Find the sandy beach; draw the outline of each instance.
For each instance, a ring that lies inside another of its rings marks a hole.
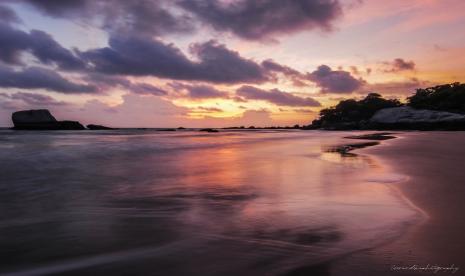
[[[1,137],[5,154],[0,159],[6,174],[0,187],[3,213],[0,222],[0,255],[5,256],[5,265],[0,267],[0,274],[21,275],[59,274],[64,275],[147,275],[199,275],[414,275],[434,273],[433,266],[458,268],[454,275],[462,275],[464,264],[461,260],[465,246],[463,239],[463,173],[461,160],[465,150],[461,147],[465,132],[411,132],[395,134],[396,139],[377,141],[347,139],[343,137],[371,132],[234,131],[217,133],[213,136],[199,132],[166,132],[131,130],[117,130],[104,133],[16,133],[5,131]],[[442,269],[441,276],[454,271]],[[23,166],[33,168],[25,172]]]
[[[465,132],[410,132],[396,134],[397,139],[382,142],[382,145],[355,151],[357,154],[373,156],[386,165],[390,171],[408,176],[406,181],[390,184],[397,191],[409,201],[425,213],[423,221],[411,227],[407,232],[394,241],[383,246],[360,252],[337,261],[323,272],[327,275],[427,275],[435,273],[441,275],[465,275],[465,241],[462,235],[465,231],[464,214],[465,203],[464,199],[465,191],[464,181],[465,173],[463,159],[465,152],[463,145],[465,138]]]

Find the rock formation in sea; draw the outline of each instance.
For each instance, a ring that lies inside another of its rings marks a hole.
[[[57,121],[55,117],[51,114],[49,110],[43,109],[37,110],[27,110],[14,112],[12,115],[12,120],[14,125],[14,129],[23,130],[84,130],[85,128],[83,125],[76,121]]]
[[[210,128],[206,128],[204,129],[200,129],[200,131],[205,132],[220,132],[218,130]]]

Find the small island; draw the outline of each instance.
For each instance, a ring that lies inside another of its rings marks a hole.
[[[51,114],[49,110],[45,109],[38,109],[34,110],[26,110],[14,112],[12,115],[12,119],[14,126],[12,129],[17,130],[84,130],[86,129],[81,123],[77,121],[68,121],[70,120],[59,121]],[[92,130],[111,130],[115,128],[112,128],[100,125],[88,124],[87,129]]]
[[[12,114],[12,120],[14,125],[13,129],[20,130],[84,130],[85,128],[83,125],[76,121],[59,121],[51,114],[49,110],[43,109],[33,110],[17,111]]]

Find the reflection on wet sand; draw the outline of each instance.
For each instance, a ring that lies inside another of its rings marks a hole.
[[[5,213],[1,216],[0,240],[8,265],[0,268],[0,272],[16,272],[45,269],[73,274],[142,274],[155,270],[162,275],[185,275],[191,273],[202,275],[234,275],[281,274],[291,271],[298,272],[301,267],[316,265],[316,269],[323,269],[322,263],[353,251],[372,246],[398,235],[417,215],[383,185],[377,185],[367,180],[374,171],[381,176],[384,168],[365,155],[348,155],[322,150],[328,146],[341,144],[343,133],[337,135],[312,132],[228,132],[211,135],[192,133],[174,133],[154,134],[149,132],[119,133],[114,131],[112,135],[49,134],[36,138],[36,147],[24,147],[23,143],[32,137],[12,140],[11,149],[15,154],[0,157],[7,173],[6,184],[0,185]],[[32,167],[29,171],[20,170],[20,164]]]

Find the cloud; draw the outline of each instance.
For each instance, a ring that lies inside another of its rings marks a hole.
[[[195,100],[206,99],[218,98],[229,99],[230,97],[228,93],[224,91],[221,91],[212,86],[206,85],[190,85],[177,82],[168,84],[177,92],[181,91],[185,91],[187,93],[181,94],[178,93],[178,96],[183,97],[187,97]]]
[[[430,87],[438,84],[429,81],[421,80],[415,78],[411,78],[403,81],[394,81],[379,83],[375,83],[366,85],[362,90],[358,91],[358,93],[363,94],[367,94],[371,92],[375,92],[379,93],[383,95],[410,95],[414,93],[416,89],[424,87]]]
[[[33,30],[29,33],[16,29],[9,25],[0,23],[0,51],[0,60],[10,64],[21,65],[21,54],[26,51],[28,51],[35,56],[38,60],[44,64],[56,64],[60,69],[67,70],[75,70],[82,69],[86,66],[82,61],[69,50],[63,47],[48,34],[42,31]]]
[[[205,113],[214,113],[223,112],[223,110],[219,108],[215,107],[206,107],[200,106],[196,108],[199,111],[192,111],[190,112]]]
[[[316,113],[315,111],[308,109],[298,108],[300,109],[294,109],[293,111],[297,113],[312,114]]]
[[[262,62],[262,66],[267,70],[274,72],[279,72],[285,75],[286,76],[301,76],[301,73],[298,71],[288,66],[282,65],[275,62],[271,59],[268,59]]]
[[[221,91],[216,89],[216,88],[209,86],[201,85],[197,85],[195,86],[191,86],[187,87],[189,97],[193,99],[197,99],[216,98],[227,98],[229,97],[227,93],[228,92]]]
[[[55,63],[60,69],[65,70],[77,70],[84,69],[85,65],[84,62],[77,57],[69,50],[63,47],[57,42],[48,34],[42,31],[32,30],[29,35],[31,40],[30,49],[33,55],[39,59],[42,63],[46,64],[50,64]]]
[[[407,61],[401,58],[397,58],[390,62],[384,62],[382,63],[390,68],[385,69],[384,72],[394,72],[407,71],[411,71],[415,70],[416,63],[415,65],[414,61]]]
[[[59,1],[55,0],[24,0],[24,2],[29,3],[43,13],[52,17],[65,18],[72,18],[75,20],[81,20],[87,23],[92,22],[100,22],[99,27],[103,28],[111,33],[123,33],[158,35],[174,33],[179,33],[192,32],[194,27],[191,18],[184,12],[177,11],[176,13],[172,13],[173,5],[171,1],[130,0],[63,0]]]
[[[179,5],[193,14],[204,23],[219,31],[228,31],[244,39],[255,40],[270,38],[274,35],[293,33],[299,31],[307,30],[318,28],[326,31],[331,29],[332,22],[342,14],[342,9],[338,0],[295,0],[291,1],[273,0],[249,1],[242,0],[234,1],[198,0],[180,0]]]
[[[142,95],[163,96],[169,95],[166,90],[148,83],[140,82],[133,82],[122,76],[108,75],[96,73],[89,73],[83,77],[84,80],[96,86],[102,91],[109,90],[115,87],[121,88],[129,92],[138,94]]]
[[[37,89],[41,89],[68,94],[77,93],[93,93],[98,92],[97,87],[91,85],[74,83],[64,78],[54,71],[48,69],[37,67],[30,67],[19,71],[15,71],[9,68],[0,65],[0,87],[9,88]]]
[[[363,86],[365,82],[363,79],[357,79],[352,76],[349,72],[341,70],[332,70],[329,66],[325,65],[320,65],[317,69],[311,73],[307,74],[308,79],[316,83],[318,87],[320,87],[322,93],[351,93],[357,90]]]
[[[338,0],[294,0],[290,1],[274,0],[248,1],[244,0],[227,1],[207,0],[185,0],[173,1],[161,0],[157,1],[143,0],[60,0],[23,0],[23,2],[29,3],[45,14],[54,17],[71,18],[88,22],[101,22],[101,27],[114,34],[123,32],[128,33],[148,34],[159,36],[164,34],[181,33],[191,33],[200,22],[217,30],[230,32],[242,38],[255,40],[269,38],[273,36],[291,33],[313,29],[330,30],[334,21],[342,15],[342,7]]]
[[[8,100],[13,101],[19,101],[23,103],[32,108],[44,107],[53,106],[61,106],[68,105],[68,103],[62,101],[58,101],[50,96],[41,94],[33,93],[20,92],[16,92],[16,93],[9,94],[5,93],[0,93],[0,97],[2,97]]]
[[[284,92],[277,89],[272,89],[268,91],[251,86],[241,86],[236,92],[237,95],[246,99],[253,100],[262,100],[281,106],[322,106],[319,102],[309,97],[305,98],[299,97],[287,92]]]
[[[298,71],[288,66],[277,63],[270,59],[267,59],[261,63],[262,67],[269,73],[273,75],[275,81],[278,78],[272,73],[280,73],[292,81],[293,85],[298,87],[302,87],[307,85],[307,82],[306,84],[307,79],[305,75]]]
[[[71,16],[80,13],[88,8],[93,1],[87,0],[31,0],[27,0],[23,2],[29,2],[43,12],[49,15],[56,17],[67,16]]]
[[[172,127],[181,125],[184,121],[188,113],[189,109],[177,106],[167,100],[160,97],[148,96],[132,93],[130,93],[122,96],[122,103],[115,106],[110,106],[98,100],[92,100],[86,103],[82,109],[72,111],[68,114],[61,115],[64,119],[69,117],[74,118],[78,117],[85,123],[93,123],[119,127]]]
[[[163,89],[147,83],[130,83],[126,88],[132,92],[135,93],[144,95],[163,96],[167,95],[169,93]]]
[[[0,22],[0,60],[12,64],[20,64],[20,53],[25,50],[29,49],[31,41],[29,35],[25,32],[15,29],[9,25]]]
[[[80,54],[83,59],[92,64],[93,70],[100,73],[121,75],[144,76],[150,76],[180,80],[195,80],[219,83],[264,82],[267,78],[260,65],[251,60],[243,58],[237,52],[229,50],[225,46],[214,41],[209,41],[205,43],[191,45],[191,52],[197,57],[198,61],[190,60],[177,48],[172,44],[165,44],[159,40],[141,37],[113,36],[109,42],[110,47],[91,50]]]
[[[13,10],[6,6],[1,6],[0,4],[0,20],[1,22],[12,23],[20,23],[21,21],[20,19]]]

